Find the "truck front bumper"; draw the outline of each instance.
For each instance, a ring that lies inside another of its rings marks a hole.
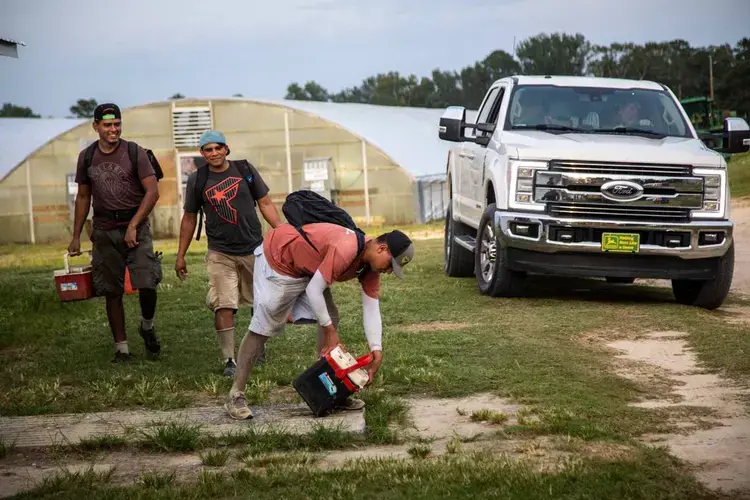
[[[516,271],[586,277],[621,277],[667,279],[712,279],[716,274],[720,258],[726,254],[733,242],[733,225],[731,221],[695,221],[687,223],[620,222],[590,219],[561,219],[542,214],[497,211],[494,216],[494,230],[507,267]],[[634,254],[602,252],[602,233],[639,233],[641,242],[639,251]]]

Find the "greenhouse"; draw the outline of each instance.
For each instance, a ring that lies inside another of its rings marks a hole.
[[[280,206],[288,193],[301,188],[318,191],[349,212],[361,226],[421,223],[443,217],[445,204],[445,171],[448,148],[438,137],[438,123],[443,110],[357,104],[302,101],[266,101],[237,98],[197,99],[191,98],[159,102],[123,109],[123,137],[153,151],[165,174],[159,183],[160,199],[151,216],[151,224],[156,237],[169,238],[178,234],[187,177],[202,161],[197,145],[200,134],[206,129],[214,128],[225,132],[231,151],[230,159],[247,159],[257,167],[269,186],[272,199]],[[73,202],[77,188],[74,180],[76,161],[80,151],[97,139],[89,119],[1,118],[0,123],[0,243],[33,243],[66,240],[72,233]]]

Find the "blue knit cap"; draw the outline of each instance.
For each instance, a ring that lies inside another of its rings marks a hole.
[[[210,130],[202,133],[199,143],[199,147],[202,149],[206,144],[216,143],[226,145],[226,140],[225,136],[222,132],[215,130]]]

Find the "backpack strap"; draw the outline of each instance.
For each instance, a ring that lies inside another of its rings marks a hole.
[[[88,170],[91,166],[93,160],[93,156],[95,151],[98,146],[98,141],[94,141],[93,143],[86,148],[84,155],[84,165],[85,177],[88,182],[89,179],[88,174]]]
[[[199,207],[200,220],[199,220],[196,241],[200,239],[204,216],[203,205],[203,192],[209,176],[208,164],[207,163],[197,168],[196,179],[194,190],[194,195]]]
[[[253,177],[250,168],[251,164],[247,160],[243,159],[244,160],[235,160],[231,163],[235,165],[246,182],[252,197],[252,189],[251,189]],[[253,205],[257,207],[257,201],[253,196]]]
[[[128,146],[128,153],[130,161],[137,175],[138,169],[138,154],[137,143],[130,141],[126,141]]]

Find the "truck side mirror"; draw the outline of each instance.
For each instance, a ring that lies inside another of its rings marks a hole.
[[[731,154],[740,153],[750,150],[750,127],[746,121],[742,118],[734,117],[728,117],[724,119],[723,142],[723,147],[722,152]]]
[[[466,126],[466,108],[459,106],[449,106],[439,120],[439,139],[454,142],[462,142],[466,140],[464,133],[464,129]]]

